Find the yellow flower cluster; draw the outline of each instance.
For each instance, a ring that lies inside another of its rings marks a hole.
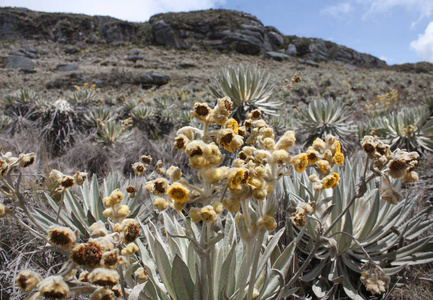
[[[306,154],[308,159],[308,162],[317,166],[323,174],[327,174],[335,164],[340,165],[344,165],[344,156],[341,150],[341,145],[339,141],[332,135],[328,135],[326,138],[326,142],[319,138],[316,139],[313,143],[307,150]]]

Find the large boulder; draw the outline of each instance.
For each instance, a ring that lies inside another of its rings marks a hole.
[[[13,56],[8,56],[6,59],[6,63],[5,67],[8,69],[32,69],[33,65],[34,67],[34,62],[30,59],[26,57],[22,56],[12,55]]]
[[[234,50],[240,53],[257,55],[263,52],[263,50],[271,51],[277,49],[283,43],[283,39],[277,30],[267,30],[257,18],[249,14],[241,12],[229,10],[214,10],[209,10],[178,13],[159,14],[151,17],[149,21],[152,26],[152,32],[154,40],[159,44],[171,48],[183,49],[192,47],[211,48],[221,50]]]

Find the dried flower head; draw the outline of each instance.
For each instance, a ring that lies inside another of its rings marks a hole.
[[[182,172],[180,168],[175,166],[171,166],[167,171],[166,174],[169,178],[171,183],[172,182],[175,182],[180,180],[182,175]]]
[[[69,248],[76,243],[76,236],[73,231],[69,228],[55,225],[55,226],[51,227],[48,232],[48,240],[53,244],[60,247],[65,248]]]
[[[16,280],[17,282],[18,287],[26,293],[27,293],[31,292],[42,279],[42,277],[37,273],[31,270],[24,270],[20,271]]]
[[[122,221],[123,229],[123,238],[126,244],[127,243],[131,243],[136,240],[140,233],[138,222],[133,219],[126,219]]]
[[[189,142],[189,140],[185,135],[181,134],[179,134],[179,135],[175,137],[174,147],[179,150],[184,151],[185,151],[186,148]]]
[[[200,209],[198,208],[191,208],[188,212],[192,222],[197,223],[201,221],[202,220],[200,214]]]
[[[195,103],[194,108],[193,106],[193,111],[192,113],[194,117],[201,121],[206,121],[209,116],[211,112],[211,110],[207,103]]]
[[[108,232],[103,221],[99,220],[98,221],[92,224],[89,228],[91,237],[94,238],[102,237],[108,235]]]
[[[269,231],[273,231],[277,226],[277,224],[275,219],[273,216],[266,214],[258,221],[258,225],[261,226],[265,227],[265,229]]]
[[[75,175],[73,177],[76,183],[81,186],[87,178],[87,173],[85,173],[77,171]]]
[[[120,205],[117,210],[117,217],[121,218],[125,218],[131,213],[129,209],[128,205]]]
[[[30,153],[28,154],[24,154],[20,156],[19,161],[19,166],[24,168],[29,166],[33,164],[36,158],[34,153]]]
[[[8,210],[1,202],[0,205],[0,218],[4,217],[6,215],[8,211]]]
[[[168,187],[168,181],[164,178],[160,178],[156,179],[147,183],[146,184],[144,187],[146,190],[155,195],[162,195],[167,193]]]
[[[275,147],[277,149],[283,149],[287,151],[288,151],[288,148],[293,146],[295,143],[296,142],[295,133],[294,131],[287,131],[279,140],[276,144]]]
[[[100,287],[97,289],[91,294],[90,299],[91,300],[115,300],[114,292],[110,289],[105,287]]]
[[[88,243],[80,244],[74,247],[72,250],[70,258],[78,265],[94,267],[98,266],[102,257],[105,248],[95,241],[89,241]]]
[[[147,155],[143,155],[140,157],[140,161],[144,164],[150,164],[152,161],[152,157]]]
[[[104,268],[111,269],[115,269],[118,264],[123,262],[123,261],[119,255],[119,249],[112,249],[114,250],[104,252],[102,256],[101,263],[101,264]]]
[[[249,118],[253,120],[256,120],[260,118],[262,113],[261,112],[260,110],[256,109],[252,111],[246,116]]]
[[[136,280],[140,281],[144,281],[148,280],[148,274],[147,272],[143,267],[139,267],[134,273]]]
[[[223,201],[223,206],[231,213],[233,213],[239,211],[241,207],[240,206],[240,201],[237,197],[236,199],[230,198],[225,198]]]
[[[168,202],[165,198],[161,197],[155,197],[153,200],[153,205],[156,209],[160,211],[164,211],[168,206]]]
[[[330,163],[326,160],[318,160],[316,163],[317,166],[319,167],[323,174],[324,174],[328,173],[331,168]]]
[[[304,227],[306,224],[307,218],[307,214],[303,208],[298,207],[295,213],[292,214],[291,219],[294,224],[299,227]]]
[[[367,290],[373,294],[381,294],[385,292],[389,285],[390,281],[390,277],[386,275],[382,269],[378,267],[374,267],[369,269],[369,271],[366,271],[361,274],[360,280]]]
[[[238,134],[238,132],[239,126],[237,121],[233,118],[229,119],[225,124],[224,127],[229,129],[234,130],[232,131],[236,134]]]
[[[139,250],[137,245],[134,243],[129,243],[123,250],[122,248],[121,254],[125,256],[129,256],[132,255]]]
[[[58,181],[63,188],[69,188],[73,186],[75,182],[74,178],[71,176],[63,175],[62,179]]]
[[[221,214],[223,212],[224,208],[223,204],[219,201],[214,201],[212,204],[212,206],[217,214]]]
[[[136,176],[141,176],[146,170],[146,169],[143,163],[139,162],[134,162],[136,163],[132,164],[132,168]]]
[[[104,268],[96,268],[88,275],[89,282],[102,286],[113,286],[119,283],[119,275],[117,271]]]
[[[69,287],[61,276],[50,276],[39,282],[38,286],[40,295],[45,297],[49,299],[65,299],[68,297],[69,291]]]
[[[200,216],[203,221],[207,223],[212,222],[216,219],[217,215],[217,214],[214,209],[211,205],[208,205],[200,209]]]

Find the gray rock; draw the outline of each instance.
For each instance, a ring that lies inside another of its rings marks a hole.
[[[278,48],[284,43],[284,37],[279,34],[275,32],[271,31],[272,32],[268,32],[268,35],[270,42]]]
[[[155,73],[150,75],[151,76],[153,80],[153,84],[159,85],[163,85],[167,84],[170,80],[170,77],[168,75],[164,75]]]
[[[159,86],[167,84],[170,80],[170,76],[155,73],[151,74],[145,73],[141,73],[140,76],[140,83],[144,86],[148,86],[157,85]]]
[[[35,69],[20,69],[20,72],[24,74],[33,74],[37,72]]]
[[[289,60],[290,58],[290,56],[286,54],[281,53],[277,52],[269,51],[267,52],[266,53],[266,57],[269,58],[279,61]]]
[[[329,58],[328,50],[324,41],[325,40],[320,39],[316,39],[311,42],[309,46],[310,58],[315,61],[327,61]]]
[[[358,69],[357,67],[351,64],[345,64],[344,67],[349,70],[353,71],[357,71]]]
[[[183,49],[186,48],[186,43],[177,35],[172,27],[163,20],[161,20],[152,24],[151,31],[155,39],[158,44],[163,45],[169,48]]]
[[[78,64],[74,63],[70,64],[61,64],[57,65],[56,70],[60,72],[66,72],[75,71],[79,69]]]
[[[152,84],[153,80],[152,76],[150,74],[146,73],[142,73],[141,75],[140,73],[140,82],[144,84]]]
[[[137,56],[140,52],[140,50],[138,49],[134,49],[129,51],[126,53],[130,56]]]
[[[66,48],[65,50],[64,48],[64,53],[69,54],[75,54],[80,52],[80,50],[76,48]]]
[[[319,64],[311,60],[308,60],[298,59],[298,62],[302,64],[308,65],[314,67],[319,67]]]
[[[29,45],[25,45],[20,48],[26,52],[28,52],[36,54],[39,52],[35,47]]]
[[[34,62],[30,59],[26,57],[13,55],[14,56],[8,56],[7,59],[6,66],[4,66],[8,69],[30,69],[34,66]]]
[[[135,62],[139,60],[144,60],[145,57],[143,56],[130,56],[132,57],[128,57],[127,60],[130,61]]]
[[[31,59],[39,59],[39,56],[36,54],[29,52],[24,52],[25,57],[27,57]]]
[[[297,50],[295,45],[293,44],[289,44],[287,50],[286,49],[286,54],[292,56],[296,56],[297,54]]]
[[[87,42],[91,44],[94,44],[99,42],[100,41],[99,37],[95,34],[92,34],[90,38],[88,38]]]
[[[112,42],[112,44],[110,45],[117,47],[126,45],[125,44],[125,42],[121,41],[115,41],[117,42]]]
[[[178,65],[182,68],[193,68],[198,66],[192,61],[184,61],[182,62]]]
[[[23,52],[14,50],[11,50],[9,53],[10,56],[25,56]]]

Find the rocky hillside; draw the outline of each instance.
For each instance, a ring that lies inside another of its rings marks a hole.
[[[159,14],[152,17],[148,22],[138,23],[128,22],[105,16],[89,16],[85,15],[36,12],[23,8],[7,8],[0,8],[0,40],[11,40],[32,39],[52,41],[67,44],[87,43],[91,44],[102,43],[113,45],[117,45],[128,42],[138,45],[162,45],[169,48],[182,49],[216,49],[224,52],[235,51],[243,54],[262,55],[278,60],[286,60],[293,56],[299,58],[301,63],[309,64],[314,66],[317,62],[328,61],[333,61],[351,66],[373,68],[386,66],[385,62],[371,55],[360,53],[354,50],[322,39],[310,38],[302,38],[295,36],[285,36],[275,28],[271,26],[264,26],[256,17],[239,11],[223,10],[209,10],[180,13]]]

